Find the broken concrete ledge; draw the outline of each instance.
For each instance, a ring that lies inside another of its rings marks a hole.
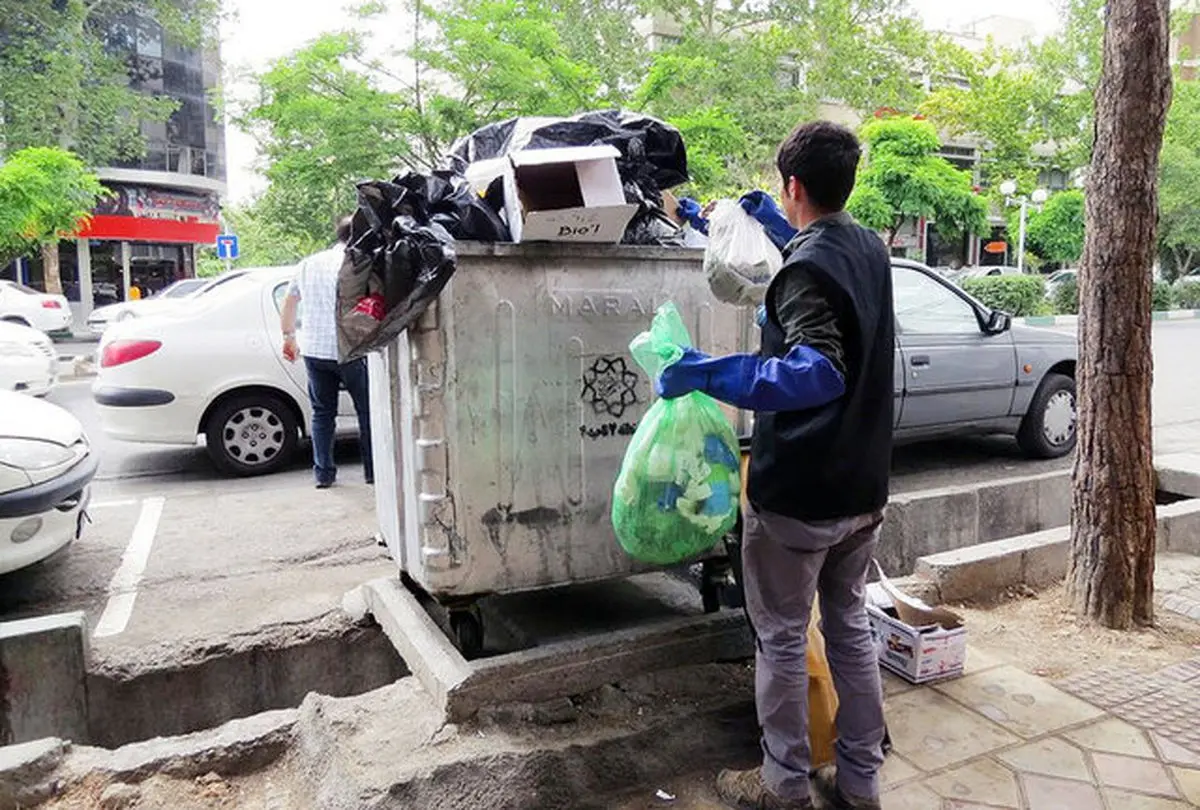
[[[1200,454],[1186,454],[1172,454],[1156,457],[1154,461],[1157,480],[1157,488],[1161,491],[1192,498],[1200,498]]]
[[[476,661],[467,661],[433,620],[415,596],[397,579],[379,579],[362,586],[367,606],[406,663],[451,722],[459,722],[475,715],[483,706],[510,703],[535,703],[586,692],[616,681],[656,669],[747,658],[754,652],[743,613],[735,611],[660,620],[636,627],[562,641]]]
[[[1022,586],[1040,590],[1062,581],[1067,573],[1070,537],[1070,526],[1058,528],[926,556],[918,559],[914,578],[928,595],[940,602],[994,601],[1010,589]],[[1200,498],[1157,507],[1158,551],[1200,554]]]

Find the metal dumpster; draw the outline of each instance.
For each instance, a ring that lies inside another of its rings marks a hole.
[[[718,303],[710,293],[699,250],[597,245],[531,244],[502,245],[460,244],[458,270],[436,304],[399,341],[370,359],[377,503],[382,533],[390,552],[410,581],[443,604],[465,607],[477,596],[625,576],[644,570],[617,543],[610,522],[612,488],[629,439],[652,400],[652,383],[628,355],[629,340],[649,326],[657,305],[670,300],[678,305],[699,348],[715,354],[743,350],[753,330],[752,312]],[[745,432],[744,416],[730,410],[736,427]]]

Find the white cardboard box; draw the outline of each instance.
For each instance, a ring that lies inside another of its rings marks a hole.
[[[506,215],[513,242],[548,241],[603,243],[619,243],[637,209],[637,205],[627,204],[616,163],[619,152],[613,145],[524,150],[512,153],[504,172],[504,183]]]
[[[890,597],[874,582],[868,588],[867,607],[880,664],[911,683],[922,683],[962,676],[966,658],[967,628],[962,626],[948,631],[939,625],[915,628],[898,619]]]

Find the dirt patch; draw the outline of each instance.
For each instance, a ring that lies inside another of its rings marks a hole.
[[[970,643],[972,647],[1039,676],[1054,679],[1108,665],[1118,665],[1142,671],[1153,671],[1200,655],[1200,623],[1163,609],[1157,609],[1157,626],[1129,632],[1109,630],[1078,620],[1065,602],[1064,588],[1060,586],[1035,595],[1019,596],[1014,600],[986,609],[966,607],[959,609],[968,622]]]
[[[294,793],[289,786],[294,783],[290,773],[280,768],[273,768],[261,773],[227,779],[213,773],[193,779],[181,779],[165,776],[155,776],[121,791],[113,790],[111,781],[97,777],[88,777],[62,795],[40,806],[40,810],[176,810],[301,810],[312,804]]]

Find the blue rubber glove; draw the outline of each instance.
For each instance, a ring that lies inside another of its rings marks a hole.
[[[680,360],[664,369],[656,383],[656,391],[663,399],[673,399],[695,391],[701,391],[720,401],[739,408],[761,412],[801,411],[827,404],[841,397],[846,391],[843,377],[824,355],[808,346],[794,346],[784,358],[765,358],[758,355],[738,354],[717,358],[689,349]]]
[[[798,232],[788,221],[786,217],[769,194],[763,191],[757,190],[746,194],[739,201],[743,209],[761,224],[768,236],[778,249],[782,251]]]
[[[708,220],[701,215],[702,208],[699,202],[691,198],[686,197],[679,199],[676,214],[689,223],[692,228],[700,233],[708,235]]]

